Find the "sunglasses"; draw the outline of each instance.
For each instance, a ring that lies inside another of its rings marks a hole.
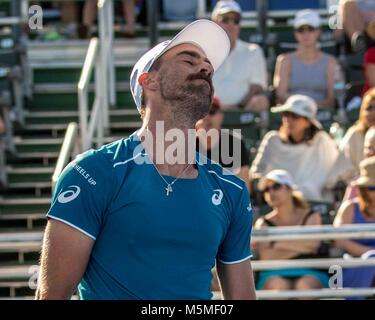
[[[299,119],[304,117],[297,114],[290,112],[282,112],[282,117],[289,117],[293,119]]]
[[[299,33],[304,33],[305,31],[312,32],[316,30],[317,29],[311,26],[304,26],[300,27],[294,30]]]
[[[223,18],[222,16],[221,22],[225,24],[228,24],[231,20],[235,25],[239,25],[241,20],[240,18],[235,18],[224,16]]]
[[[271,186],[269,186],[264,189],[264,192],[269,193],[271,190],[276,191],[280,190],[281,189],[283,185],[278,183],[276,183]]]
[[[368,186],[363,188],[366,190],[369,191],[375,191],[375,186]]]

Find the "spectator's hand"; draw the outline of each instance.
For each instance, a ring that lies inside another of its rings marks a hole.
[[[245,109],[257,112],[265,111],[268,110],[269,106],[270,105],[269,100],[265,95],[261,94],[257,95],[252,96],[246,105]]]

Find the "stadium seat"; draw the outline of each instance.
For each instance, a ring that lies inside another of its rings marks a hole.
[[[224,120],[223,127],[230,129],[240,129],[245,143],[247,148],[252,148],[258,145],[260,140],[260,135],[259,114],[247,111],[224,111]]]
[[[163,15],[165,20],[170,21],[190,21],[195,19],[198,5],[198,0],[183,1],[169,0],[163,0],[163,10],[164,14]]]

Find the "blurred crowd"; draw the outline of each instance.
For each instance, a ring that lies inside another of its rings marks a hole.
[[[296,47],[294,51],[280,54],[277,58],[272,79],[268,75],[265,54],[260,46],[240,39],[242,12],[240,5],[232,0],[217,1],[210,18],[222,27],[229,36],[231,50],[229,56],[213,77],[215,98],[208,115],[197,123],[197,129],[222,129],[225,112],[239,110],[259,113],[266,118],[270,113],[281,115],[281,126],[276,130],[271,130],[263,136],[253,161],[241,137],[231,134],[229,148],[233,147],[235,139],[241,139],[241,160],[238,175],[247,182],[252,195],[259,194],[264,197],[261,202],[268,207],[268,212],[256,219],[255,229],[277,226],[319,225],[323,224],[321,213],[313,209],[312,202],[330,203],[337,212],[330,222],[336,226],[347,224],[375,223],[375,0],[339,0],[339,18],[343,26],[334,31],[336,39],[343,38],[346,54],[360,54],[363,58],[363,73],[365,81],[363,85],[359,118],[346,132],[341,141],[336,141],[324,129],[317,117],[318,110],[325,109],[336,113],[339,105],[335,95],[335,85],[338,76],[344,72],[337,58],[323,51],[319,44],[322,31],[322,21],[317,11],[306,9],[297,12],[293,20],[293,25]],[[283,290],[323,288],[328,286],[327,272],[309,269],[286,269],[281,271],[265,271],[258,274],[258,288]],[[322,241],[312,240],[308,241],[278,241],[255,243],[254,248],[259,259],[292,259],[321,257],[327,254]],[[74,37],[89,38],[96,18],[96,0],[87,0],[80,4],[73,1],[63,1],[51,5],[61,8],[63,21]],[[145,23],[144,1],[122,0],[120,8],[125,21],[120,34],[129,38],[136,37],[136,22]],[[345,252],[347,257],[368,257],[375,254],[375,241],[371,239],[336,240],[335,246]],[[357,268],[355,273],[350,269],[345,269],[344,286],[370,287],[374,285],[375,270]],[[216,148],[223,148],[221,140],[208,141],[198,136],[198,142],[210,153]],[[338,185],[344,186],[345,194],[338,200],[335,191]],[[3,130],[3,123],[0,117],[0,135]]]
[[[277,57],[272,82],[268,80],[265,56],[260,46],[239,39],[242,10],[237,2],[230,0],[218,1],[210,18],[224,28],[230,38],[231,50],[227,59],[215,74],[213,80],[216,98],[209,113],[204,120],[207,128],[220,128],[223,121],[223,111],[234,110],[246,110],[255,112],[277,114],[281,115],[281,124],[278,130],[271,130],[264,135],[252,163],[241,160],[241,168],[238,175],[248,183],[253,199],[255,194],[260,194],[268,210],[255,221],[255,228],[298,225],[320,225],[324,223],[321,213],[314,209],[313,203],[330,203],[337,212],[328,222],[335,225],[375,223],[375,20],[375,1],[345,0],[339,2],[343,25],[342,34],[335,34],[345,38],[346,54],[362,54],[365,81],[358,120],[348,129],[341,141],[336,141],[323,127],[317,117],[318,110],[325,109],[337,112],[338,104],[335,94],[337,75],[342,73],[340,64],[335,57],[322,51],[318,43],[322,32],[322,22],[318,12],[306,9],[297,12],[293,20],[294,35],[297,45],[294,51],[281,54]],[[304,290],[328,287],[328,276],[326,271],[301,268],[259,272],[257,284],[258,289]],[[294,259],[324,257],[328,255],[327,249],[322,241],[278,241],[254,243],[254,251],[259,259]],[[333,245],[346,254],[345,258],[356,257],[366,258],[375,255],[375,241],[371,239],[337,240]],[[372,287],[375,283],[375,268],[358,268],[355,272],[351,269],[345,269],[344,287]],[[337,186],[344,186],[345,196],[337,198],[335,191]],[[200,129],[203,125],[201,120],[197,125]],[[254,201],[255,206],[263,203]],[[215,143],[220,146],[221,141]],[[208,149],[216,147],[211,145]]]

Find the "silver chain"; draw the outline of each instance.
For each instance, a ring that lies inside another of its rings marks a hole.
[[[169,193],[172,192],[173,192],[173,190],[172,186],[182,175],[191,165],[192,164],[188,164],[180,174],[170,183],[167,182],[165,178],[161,175],[158,169],[154,163],[155,162],[151,161],[156,170],[156,171],[165,183],[166,183],[167,187],[165,188],[166,192],[166,195],[169,196]]]

